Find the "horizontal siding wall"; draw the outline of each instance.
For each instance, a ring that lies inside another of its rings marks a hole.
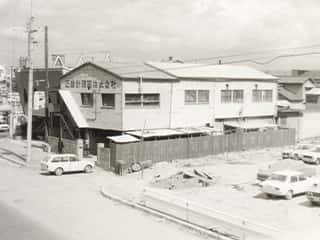
[[[122,160],[129,165],[132,163],[150,160],[154,163],[165,161],[170,161],[178,159],[184,159],[195,158],[218,154],[226,152],[235,152],[243,150],[258,149],[269,147],[278,147],[295,144],[295,129],[283,129],[279,130],[271,130],[263,132],[241,133],[237,133],[228,135],[212,136],[205,136],[189,138],[183,138],[142,142],[123,144],[111,144],[111,166],[115,166],[117,160]]]

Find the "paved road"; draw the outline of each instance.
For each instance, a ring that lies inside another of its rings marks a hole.
[[[19,212],[13,208],[0,202],[0,240],[12,240],[16,239],[17,240],[21,239],[26,240],[65,240],[65,238],[60,237],[56,234],[47,229],[40,224],[35,222],[29,218],[23,215]]]
[[[39,234],[44,233],[45,229],[49,229],[51,233],[59,233],[59,235],[69,240],[111,240],[116,239],[127,240],[138,239],[142,240],[146,239],[161,240],[165,239],[186,240],[198,240],[203,239],[203,237],[176,225],[127,207],[104,198],[100,195],[100,187],[117,179],[118,177],[109,172],[98,169],[92,174],[68,174],[58,177],[51,175],[43,175],[39,174],[39,164],[34,168],[20,167],[0,158],[0,203],[2,207],[2,212],[9,216],[8,224],[0,229],[18,234],[27,234],[26,229],[39,229]],[[0,141],[1,148],[8,148],[23,152],[23,145],[19,145],[13,146],[14,142]],[[21,213],[28,218],[32,219],[31,226],[27,225],[27,219],[17,222],[17,225],[14,224],[14,218],[23,219],[19,213]],[[38,238],[16,237],[10,238],[9,235],[2,238],[0,234],[0,239],[21,239],[32,240]],[[3,220],[1,210],[0,212],[0,227]],[[36,149],[33,156],[36,157],[40,155],[36,151],[41,151]],[[44,236],[42,239],[51,239]],[[56,235],[52,234],[50,236],[54,237]],[[32,223],[41,223],[41,225]],[[8,205],[10,208],[6,209]]]

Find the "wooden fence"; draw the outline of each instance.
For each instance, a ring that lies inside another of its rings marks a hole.
[[[164,161],[169,161],[177,159],[181,159],[196,158],[228,152],[235,152],[243,150],[258,149],[269,147],[278,147],[295,144],[295,129],[281,129],[279,130],[270,130],[262,132],[236,133],[228,135],[210,136],[204,136],[189,138],[181,138],[161,140],[151,141],[146,141],[133,143],[121,144],[112,143],[110,151],[110,163],[111,167],[116,166],[116,161],[121,160],[128,164],[150,160],[154,163]]]

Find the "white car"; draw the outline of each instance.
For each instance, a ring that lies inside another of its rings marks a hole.
[[[72,172],[83,171],[87,173],[91,172],[92,171],[94,167],[94,163],[90,161],[78,158],[76,155],[72,154],[53,154],[48,156],[43,160],[41,162],[41,171],[44,172],[54,173],[58,176],[62,175],[65,172]]]
[[[8,131],[9,129],[9,125],[7,124],[1,123],[0,126],[0,131]]]
[[[282,152],[282,159],[286,159],[289,158],[297,160],[302,160],[302,156],[305,152],[310,151],[316,148],[316,146],[312,144],[299,144],[290,149],[286,150]]]
[[[320,164],[320,146],[316,147],[317,148],[310,150],[312,151],[307,151],[303,153],[302,158],[303,162],[308,163],[314,163],[318,165]]]
[[[309,177],[305,176],[302,172],[291,170],[282,170],[284,171],[279,171],[272,173],[268,179],[262,183],[262,189],[261,187],[262,192],[266,194],[268,197],[275,196],[282,196],[287,199],[291,199],[295,194],[301,194],[306,192],[313,186],[319,182],[313,177]]]

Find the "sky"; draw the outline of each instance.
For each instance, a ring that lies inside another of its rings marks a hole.
[[[258,61],[266,61],[277,55],[291,53],[298,53],[320,51],[320,31],[317,26],[320,21],[320,1],[316,0],[240,0],[100,0],[82,1],[78,0],[33,0],[32,7],[32,13],[35,18],[34,25],[38,32],[33,35],[38,42],[33,48],[33,55],[35,63],[40,66],[44,63],[43,29],[46,24],[49,29],[49,54],[65,53],[67,64],[75,65],[81,55],[89,57],[96,61],[103,61],[108,51],[113,61],[122,61],[126,62],[151,60],[158,61],[166,59],[170,56],[185,61],[206,58],[212,58],[227,55],[242,54],[242,56],[221,59],[223,63],[246,59],[258,59]],[[0,64],[8,66],[17,64],[19,56],[26,56],[27,48],[25,27],[30,14],[30,0],[0,0]],[[304,56],[278,59],[269,64],[262,65],[245,62],[240,64],[268,70],[298,68],[319,69],[320,55]],[[248,55],[248,53],[273,50],[274,49],[283,49],[258,55]],[[317,45],[317,47],[291,50],[291,48],[311,46]],[[209,63],[217,63],[218,58],[205,61]]]

